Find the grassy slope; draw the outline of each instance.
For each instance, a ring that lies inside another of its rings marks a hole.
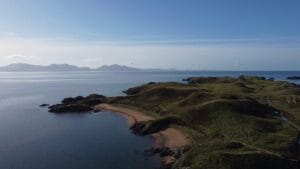
[[[294,167],[289,160],[296,159],[295,145],[294,143],[297,133],[297,131],[285,122],[281,121],[279,117],[273,114],[274,110],[282,112],[291,120],[300,124],[300,87],[286,82],[278,82],[255,77],[241,77],[237,79],[229,78],[189,78],[187,84],[171,82],[169,83],[151,83],[127,90],[128,96],[114,98],[112,102],[134,106],[144,110],[148,112],[152,112],[161,118],[158,124],[162,124],[164,118],[170,117],[179,119],[180,128],[186,132],[192,142],[192,149],[189,153],[188,163],[194,168],[220,169],[218,168],[230,169],[241,168],[245,169],[270,168],[279,168],[281,169]],[[266,105],[266,100],[270,100],[271,107]]]

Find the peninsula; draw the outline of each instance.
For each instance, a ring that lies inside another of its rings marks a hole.
[[[157,153],[164,159],[164,168],[187,168],[196,169],[200,168],[211,169],[264,169],[268,168],[277,169],[297,169],[299,165],[300,148],[299,143],[300,105],[300,86],[292,83],[259,77],[251,77],[241,76],[237,78],[227,77],[193,77],[185,79],[183,83],[173,82],[156,83],[152,82],[125,90],[126,96],[110,97],[94,94],[86,97],[68,98],[64,99],[61,104],[50,106],[49,111],[56,113],[75,113],[106,110],[119,113],[127,117],[132,130],[139,135],[151,135],[156,139],[155,144],[150,151]]]

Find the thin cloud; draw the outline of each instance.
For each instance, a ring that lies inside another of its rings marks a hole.
[[[1,62],[5,64],[18,63],[30,63],[35,62],[33,61],[37,58],[36,57],[28,55],[16,54],[12,54],[10,55],[6,55],[1,57],[0,55],[0,58]]]
[[[203,45],[201,46],[208,45],[248,45],[246,46],[253,45],[251,46],[258,45],[285,45],[300,46],[300,38],[283,37],[273,38],[231,38],[209,39],[134,39],[126,40],[128,39],[104,40],[88,40],[76,38],[62,37],[41,37],[43,38],[36,37],[32,38],[28,37],[19,37],[15,36],[11,37],[2,38],[3,41],[11,42],[28,43],[52,43],[77,44],[81,44],[83,43],[91,45],[116,46],[115,45],[133,46],[154,45],[177,45],[175,46],[182,45]]]
[[[30,56],[19,54],[10,54],[12,55],[7,55],[2,58],[13,60],[18,60],[33,59],[34,57],[35,56]]]
[[[281,43],[276,44],[266,43],[263,45],[258,45],[255,43],[205,43],[201,44],[169,45],[168,42],[161,43],[154,43],[142,44],[137,41],[122,41],[122,43],[114,41],[99,41],[63,40],[49,40],[49,38],[39,39],[20,39],[9,38],[5,39],[0,39],[0,65],[9,64],[13,62],[23,62],[42,65],[56,63],[67,63],[82,66],[97,67],[106,64],[128,64],[146,68],[175,68],[179,69],[234,70],[238,69],[245,70],[277,70],[275,69],[287,70],[298,69],[300,47],[291,48],[285,44]],[[239,40],[224,40],[214,40],[217,41],[241,41]]]
[[[4,31],[0,31],[0,37],[3,36],[15,36],[18,35],[14,32]]]

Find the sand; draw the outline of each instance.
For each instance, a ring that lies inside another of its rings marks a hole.
[[[167,147],[173,150],[177,149],[176,148],[188,145],[188,140],[181,132],[174,128],[167,128],[166,130],[156,133],[152,134],[152,135],[154,139],[154,148]],[[129,125],[132,125],[136,123],[136,122],[153,120],[155,118],[146,115],[139,111],[117,105],[107,104],[100,104],[96,106],[95,107],[96,110],[104,110],[119,113],[127,118],[128,120]]]

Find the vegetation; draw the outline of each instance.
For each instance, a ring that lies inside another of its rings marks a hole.
[[[297,161],[298,156],[296,140],[298,131],[282,117],[286,117],[296,124],[300,124],[300,86],[286,82],[275,81],[272,79],[266,79],[262,77],[248,77],[242,76],[238,78],[224,77],[220,78],[212,77],[207,78],[203,77],[185,79],[186,83],[178,83],[174,82],[162,83],[156,83],[152,82],[138,87],[131,88],[126,91],[127,96],[110,98],[106,100],[111,103],[122,104],[136,107],[145,111],[154,113],[160,117],[156,120],[137,125],[133,127],[142,129],[140,134],[147,134],[161,130],[171,125],[178,127],[185,132],[192,142],[191,149],[187,154],[185,163],[195,169],[264,169],[268,168],[277,169],[290,169],[297,168]]]

